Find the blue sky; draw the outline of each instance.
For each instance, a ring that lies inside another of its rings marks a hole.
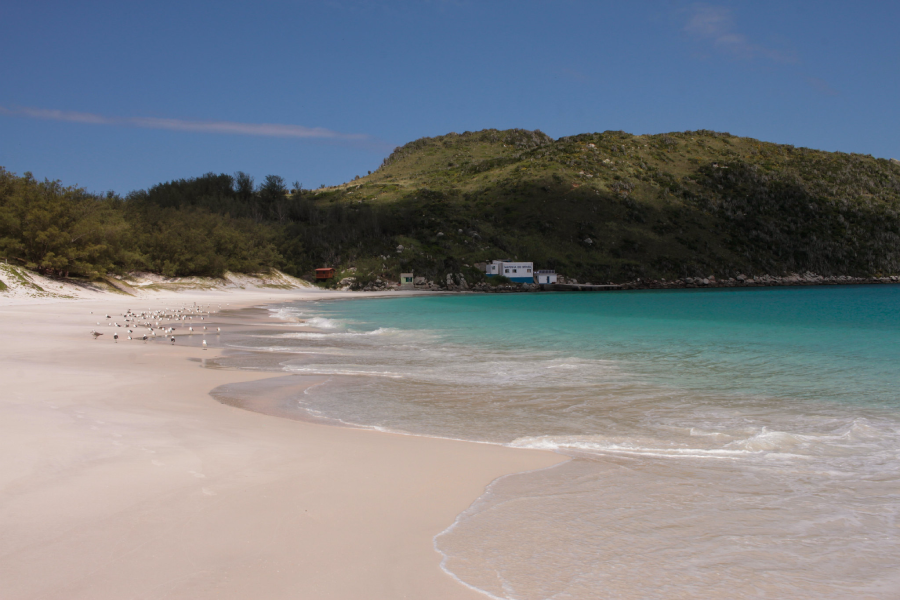
[[[124,193],[163,181],[213,172],[249,171],[258,181],[272,173],[308,187],[339,183],[375,169],[392,148],[420,137],[487,128],[538,128],[554,137],[605,130],[651,133],[703,128],[800,146],[900,158],[900,2],[746,2],[454,1],[386,2],[339,0],[332,2],[45,2],[37,1],[0,4],[0,166],[89,188]]]

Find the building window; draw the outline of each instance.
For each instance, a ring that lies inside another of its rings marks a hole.
[[[513,273],[517,273],[517,269],[513,269]]]
[[[509,273],[510,272],[509,269],[505,269],[505,273]]]
[[[532,269],[528,268],[530,269],[527,269],[527,272],[530,273],[532,272]]]

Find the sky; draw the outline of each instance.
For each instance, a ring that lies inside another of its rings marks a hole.
[[[259,181],[271,173],[310,188],[341,183],[377,168],[392,149],[420,137],[493,128],[538,129],[554,137],[620,129],[635,134],[707,129],[797,146],[900,158],[900,3],[767,0],[696,3],[671,0],[619,2],[568,0],[541,1],[443,0],[422,1],[216,2],[57,2],[9,0],[0,4],[0,165],[10,171],[124,195],[169,180],[242,170]]]

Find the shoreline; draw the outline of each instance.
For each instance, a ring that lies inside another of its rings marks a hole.
[[[219,403],[209,393],[220,385],[270,379],[273,373],[201,368],[196,362],[214,359],[221,351],[178,343],[90,339],[95,313],[120,314],[127,308],[143,310],[195,302],[234,309],[305,299],[333,299],[361,296],[314,290],[272,290],[170,293],[153,299],[111,295],[97,300],[47,301],[0,306],[0,322],[4,340],[0,376],[7,384],[0,405],[0,448],[8,458],[0,467],[0,565],[7,597],[134,598],[172,597],[461,598],[483,597],[444,572],[433,541],[499,477],[562,463],[566,458],[548,451],[535,451],[275,418]]]
[[[414,289],[422,291],[469,292],[492,293],[530,292],[614,291],[694,289],[737,289],[783,287],[845,286],[858,285],[886,285],[900,283],[900,276],[868,277],[837,276],[825,277],[812,274],[796,275],[786,276],[768,276],[746,277],[741,275],[736,278],[721,279],[700,277],[669,280],[638,279],[622,283],[574,283],[570,280],[565,283],[551,284],[502,284],[494,286],[487,283],[480,283],[464,288],[457,285],[446,287],[422,285]]]
[[[731,289],[791,287],[885,285],[900,283],[900,275],[862,277],[845,275],[821,276],[810,272],[780,276],[766,275],[725,277],[686,277],[672,280],[639,278],[621,283],[600,283],[580,282],[562,277],[558,284],[521,284],[515,283],[494,285],[484,282],[470,284],[427,281],[407,289],[400,289],[399,283],[383,280],[376,285],[353,290],[349,286],[338,289],[326,289],[277,271],[260,274],[243,274],[227,273],[220,279],[197,277],[168,278],[148,273],[131,273],[126,276],[110,276],[93,283],[47,277],[18,267],[0,264],[0,283],[5,279],[7,287],[0,292],[0,306],[76,300],[132,299],[134,304],[139,301],[167,298],[174,300],[190,295],[247,293],[268,294],[285,291],[295,294],[326,294],[339,297],[382,296],[384,292],[393,292],[398,295],[426,295],[438,293],[497,293],[619,291],[691,289]]]

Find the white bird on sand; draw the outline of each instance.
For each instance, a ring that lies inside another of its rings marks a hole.
[[[221,332],[221,328],[219,327],[217,327],[217,333],[220,333]]]
[[[191,333],[193,333],[193,327],[189,327],[190,334]]]
[[[130,335],[128,336],[127,337],[128,340],[132,340],[132,338]]]
[[[203,350],[206,350],[207,348],[207,344],[206,340],[203,340],[202,345]]]
[[[174,346],[175,340],[175,336],[171,336],[171,342]]]

